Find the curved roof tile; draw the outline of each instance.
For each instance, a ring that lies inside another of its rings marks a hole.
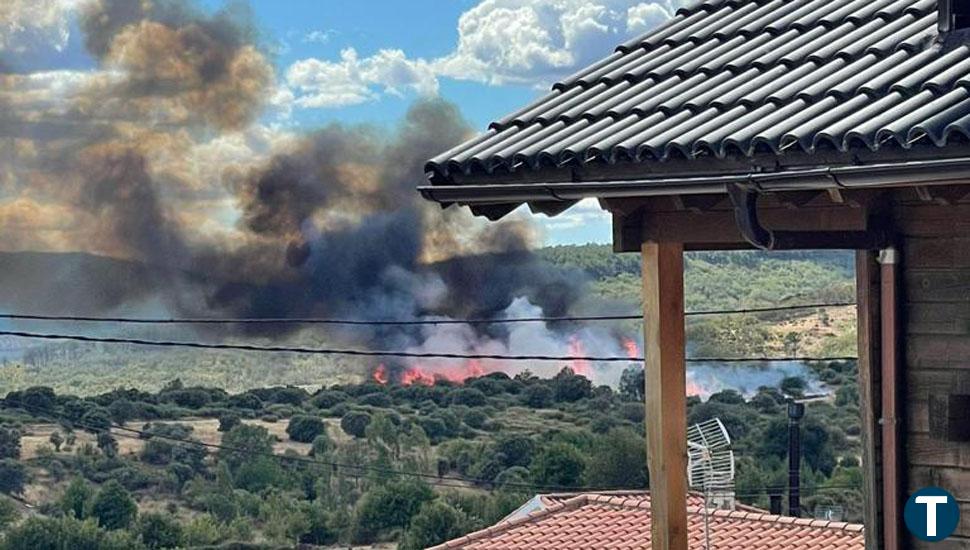
[[[855,148],[877,149],[889,143],[906,149],[921,140],[944,148],[951,138],[970,139],[970,46],[937,41],[936,0],[706,0],[681,9],[662,27],[619,46],[613,54],[554,85],[552,92],[520,110],[493,123],[488,132],[428,162],[433,182],[449,181],[451,174],[491,173],[499,168],[510,172],[560,166],[714,156],[779,154],[796,147],[809,154],[820,148],[846,152]]]

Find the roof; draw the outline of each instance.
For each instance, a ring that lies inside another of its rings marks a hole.
[[[636,497],[604,494],[584,494],[551,505],[525,517],[502,522],[490,528],[470,534],[438,546],[432,550],[460,549],[465,550],[565,550],[650,548],[650,501],[644,494]],[[864,534],[862,525],[774,516],[758,512],[736,511],[710,511],[711,547],[723,550],[752,550],[784,548],[790,550],[864,550]],[[689,522],[690,548],[700,550],[704,548],[704,525],[700,507],[689,507]]]
[[[958,31],[947,40],[938,39],[937,0],[706,0],[682,9],[660,29],[620,45],[612,55],[555,85],[551,93],[524,108],[493,123],[485,133],[431,160],[426,167],[433,185],[421,190],[434,199],[434,185],[529,182],[529,172],[573,170],[562,178],[576,182],[586,175],[576,171],[595,166],[676,164],[683,170],[712,169],[710,159],[747,159],[881,150],[942,149],[970,139],[970,48]],[[830,154],[820,161],[854,163],[851,155],[834,160]]]

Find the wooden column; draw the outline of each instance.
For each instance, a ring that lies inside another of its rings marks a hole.
[[[880,420],[882,415],[881,398],[882,383],[881,379],[880,278],[880,269],[875,252],[859,250],[856,255],[858,352],[859,385],[862,429],[864,523],[866,527],[866,550],[879,550],[883,548],[882,509],[882,465]]]
[[[653,550],[688,550],[686,498],[687,494],[686,457],[686,391],[683,245],[679,243],[644,243],[642,247],[645,347],[645,386],[648,463],[650,478]]]

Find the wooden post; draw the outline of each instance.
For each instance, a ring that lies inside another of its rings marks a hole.
[[[686,423],[686,388],[683,253],[683,245],[679,243],[644,243],[642,247],[644,298],[646,420],[651,497],[652,535],[652,550],[688,550],[686,498],[687,494]]]
[[[881,454],[881,429],[879,423],[881,416],[881,382],[880,271],[874,252],[859,250],[856,255],[858,351],[859,384],[862,426],[863,482],[864,523],[866,527],[866,550],[878,550],[883,548]]]

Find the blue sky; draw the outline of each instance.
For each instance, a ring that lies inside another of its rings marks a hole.
[[[416,99],[438,96],[457,105],[472,127],[483,131],[489,122],[519,108],[549,89],[550,84],[609,54],[616,45],[665,21],[684,0],[277,0],[251,0],[247,5],[223,0],[198,0],[199,8],[213,13],[230,7],[248,9],[261,47],[274,64],[276,84],[270,106],[260,122],[267,128],[299,133],[332,123],[369,125],[393,128]],[[16,72],[64,70],[81,72],[99,68],[85,50],[75,16],[80,6],[93,0],[4,0],[8,14],[0,5],[0,52],[6,51],[5,63]],[[553,220],[536,216],[546,244],[610,242],[610,218],[588,201]]]

